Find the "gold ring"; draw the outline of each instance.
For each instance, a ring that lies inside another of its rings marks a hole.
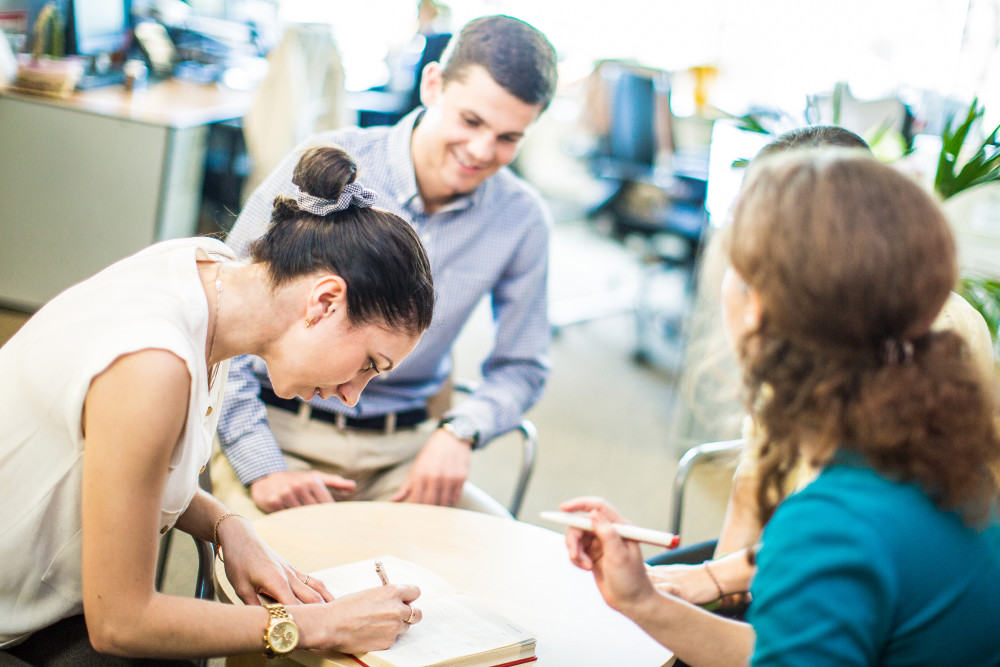
[[[304,584],[309,585],[309,583],[311,580],[311,576],[309,575],[307,575],[305,579],[303,581]]]
[[[416,610],[411,604],[410,609],[410,614],[409,616],[404,622],[408,624],[412,624],[414,621],[415,616],[416,612]]]

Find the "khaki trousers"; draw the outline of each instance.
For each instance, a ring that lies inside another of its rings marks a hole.
[[[283,451],[289,471],[317,470],[338,475],[356,481],[356,489],[352,492],[331,490],[336,501],[355,500],[388,500],[402,485],[416,456],[437,427],[437,420],[429,419],[413,428],[399,430],[392,433],[352,429],[339,429],[331,423],[308,418],[308,413],[297,414],[268,405],[267,412],[271,429]],[[247,488],[240,483],[227,458],[217,446],[211,465],[212,493],[231,509],[249,518],[261,517],[263,513],[254,503]],[[497,501],[467,481],[457,507],[510,518],[509,512]]]

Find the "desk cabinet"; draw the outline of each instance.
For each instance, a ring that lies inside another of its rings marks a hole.
[[[207,123],[240,115],[232,106],[220,107],[218,115],[179,116],[176,122],[163,114],[165,100],[177,101],[177,91],[163,91],[164,101],[153,95],[130,102],[120,89],[95,91],[96,106],[9,94],[0,95],[0,305],[30,312],[67,287],[91,275],[111,263],[160,240],[195,235],[201,197]],[[158,109],[159,115],[146,113],[143,105]]]

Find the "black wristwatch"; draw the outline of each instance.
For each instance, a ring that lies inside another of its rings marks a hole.
[[[459,415],[442,419],[439,424],[439,428],[443,429],[457,439],[468,442],[474,451],[479,445],[479,433],[477,427],[470,418]]]

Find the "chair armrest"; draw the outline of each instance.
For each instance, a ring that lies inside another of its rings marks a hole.
[[[522,435],[522,449],[521,464],[518,473],[514,491],[510,502],[507,506],[509,512],[516,518],[522,506],[527,487],[534,469],[538,439],[538,430],[534,423],[527,419],[522,419],[517,429]],[[455,379],[452,384],[455,391],[467,394],[473,393],[477,386],[475,382],[462,379]]]
[[[215,555],[212,543],[196,538],[194,539],[198,555],[198,572],[196,582],[195,595],[197,598],[209,600],[213,599],[215,594],[214,579],[214,557]]]

